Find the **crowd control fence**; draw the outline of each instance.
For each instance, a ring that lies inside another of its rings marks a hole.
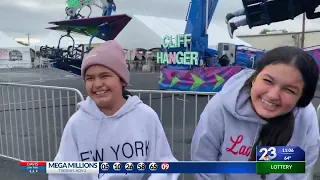
[[[73,88],[49,86],[5,83],[0,83],[0,95],[1,113],[0,128],[1,132],[0,141],[0,155],[4,157],[19,161],[52,161],[58,150],[63,130],[68,120],[77,109],[76,104],[84,100],[84,97],[80,91]],[[175,91],[145,90],[137,90],[129,89],[128,91],[135,95],[139,96],[141,100],[156,111],[162,124],[174,156],[180,161],[190,161],[190,154],[191,142],[193,134],[201,113],[208,102],[216,94],[214,93]],[[190,175],[181,176],[182,179],[189,179]],[[318,117],[320,115],[320,104],[317,108]],[[309,180],[313,180],[312,175]]]
[[[22,84],[0,83],[0,93],[1,115],[0,128],[1,132],[0,141],[0,155],[13,159],[28,161],[49,161],[53,160],[59,147],[61,136],[66,123],[69,118],[77,109],[76,104],[84,99],[80,91],[72,88]]]

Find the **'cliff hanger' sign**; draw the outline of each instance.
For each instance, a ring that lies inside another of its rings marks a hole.
[[[198,56],[199,58],[198,52],[194,52],[190,51],[188,52],[184,52],[178,51],[180,52],[157,52],[157,63],[162,64],[168,64],[189,65],[198,65]],[[180,34],[175,37],[170,36],[166,35],[163,40],[162,43],[163,47],[167,49],[172,48],[177,48],[181,46],[182,43],[184,47],[187,47],[189,43],[190,45],[191,43],[191,34]]]

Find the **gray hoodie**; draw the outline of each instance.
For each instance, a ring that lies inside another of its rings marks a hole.
[[[261,130],[263,124],[267,122],[259,118],[251,106],[249,95],[249,89],[242,88],[244,84],[254,71],[252,70],[243,70],[228,80],[221,91],[209,101],[201,115],[200,120],[192,140],[191,157],[192,161],[248,161],[252,146],[257,139]],[[298,146],[306,152],[306,174],[277,174],[267,175],[267,180],[307,180],[310,170],[317,160],[318,156],[320,139],[319,135],[318,118],[314,107],[311,103],[305,108],[296,109],[295,113],[295,128],[291,139],[287,145]],[[246,175],[228,174],[200,174],[196,176],[198,180],[204,180],[208,179],[219,180],[260,180],[260,175],[254,175],[250,174]]]
[[[162,126],[157,114],[153,109],[146,105],[136,96],[129,96],[125,104],[112,116],[107,116],[99,110],[94,101],[89,97],[84,101],[78,104],[79,109],[70,119],[65,127],[58,152],[54,161],[127,161],[125,162],[137,161],[141,162],[148,161],[164,161],[168,162],[177,161],[172,153]],[[49,175],[49,180],[98,180],[116,180],[120,179],[133,180],[149,179],[150,180],[176,180],[179,174],[153,174],[149,177],[142,174],[107,174],[101,175],[96,174],[92,175],[84,174],[86,175]]]

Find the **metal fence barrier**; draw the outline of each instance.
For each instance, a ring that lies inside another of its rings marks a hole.
[[[154,109],[157,113],[166,133],[169,143],[174,154],[176,158],[182,161],[186,161],[190,160],[190,145],[193,133],[198,122],[201,113],[208,102],[215,93],[196,92],[176,91],[143,90],[137,90],[127,89],[133,94],[139,96],[142,101],[147,104]]]
[[[30,161],[49,161],[53,160],[58,150],[63,130],[67,121],[77,109],[76,104],[84,99],[80,91],[72,88],[58,87],[35,85],[0,83],[0,90],[1,115],[0,128],[1,132],[0,141],[0,152],[1,156],[8,157],[12,159]]]
[[[73,113],[77,110],[76,103],[84,100],[83,96],[79,90],[72,88],[22,84],[0,83],[0,92],[1,114],[0,128],[1,132],[0,143],[0,155],[16,160],[37,161],[52,161],[58,150],[62,133],[66,123]],[[127,89],[133,94],[139,96],[142,101],[150,106],[156,111],[163,126],[173,153],[176,158],[180,161],[190,161],[190,156],[191,141],[196,126],[199,120],[201,113],[208,102],[216,93],[173,91],[145,90],[139,90]],[[320,104],[317,108],[318,117],[320,115]],[[181,177],[191,177],[191,175]]]
[[[128,89],[132,94],[139,96],[142,101],[147,104],[155,110],[159,116],[161,122],[163,126],[174,156],[180,161],[190,161],[191,142],[194,131],[200,118],[200,115],[208,102],[216,93],[196,92],[174,91],[145,90],[140,90]],[[193,175],[187,175],[183,174],[180,179],[193,179]],[[320,104],[317,108],[318,121],[320,117]],[[308,179],[309,180],[313,180],[313,169]]]
[[[157,113],[165,131],[168,140],[172,151],[174,156],[180,161],[190,161],[191,140],[194,133],[195,128],[198,123],[200,115],[208,102],[216,93],[197,92],[175,91],[146,90],[138,90],[128,89],[128,91],[135,95],[139,96],[142,101],[147,104],[154,109]],[[181,175],[179,179],[194,179],[192,174],[185,174]]]

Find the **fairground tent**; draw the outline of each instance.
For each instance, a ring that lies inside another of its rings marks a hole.
[[[16,64],[29,66],[31,63],[31,51],[30,47],[20,44],[15,41],[7,35],[4,33],[0,31],[0,68],[4,68],[2,67],[7,66],[11,67],[12,65],[16,65]]]
[[[14,47],[12,48],[23,47],[27,47],[23,45],[18,43],[11,38],[7,35],[4,33],[0,31],[0,48],[10,48]]]
[[[133,15],[131,20],[128,24],[119,34],[115,39],[122,45],[124,49],[133,50],[131,49],[140,48],[149,49],[153,48],[160,47],[162,40],[165,35],[171,35],[184,34],[185,27],[186,25],[186,21],[177,19],[172,19],[157,17],[149,16]],[[232,38],[229,37],[228,31],[226,28],[224,29],[214,24],[210,24],[208,31],[209,37],[209,47],[215,49],[217,48],[218,43],[222,42],[227,43],[234,43],[232,44],[252,46],[236,37]],[[49,30],[46,38],[40,40],[42,41],[30,47],[36,47],[36,50],[39,50],[40,46],[48,45],[50,47],[57,47],[60,36],[67,33]],[[88,44],[90,37],[82,36],[72,33],[71,35],[74,39],[76,44]],[[71,39],[72,38],[64,37],[61,42],[60,45],[61,48],[66,48],[73,43]],[[104,41],[94,38],[92,43],[103,43]]]
[[[158,17],[149,16],[133,15],[131,20],[128,24],[120,33],[116,38],[121,44],[125,49],[129,49],[140,48],[149,49],[157,47],[160,47],[162,40],[165,35],[170,35],[174,36],[178,34],[183,34],[186,26],[186,20],[173,19]],[[228,30],[211,23],[208,29],[209,41],[209,47],[217,50],[217,46],[219,42],[228,43],[232,43],[238,45],[242,45],[251,46],[250,44],[235,37],[233,39],[229,37]]]

